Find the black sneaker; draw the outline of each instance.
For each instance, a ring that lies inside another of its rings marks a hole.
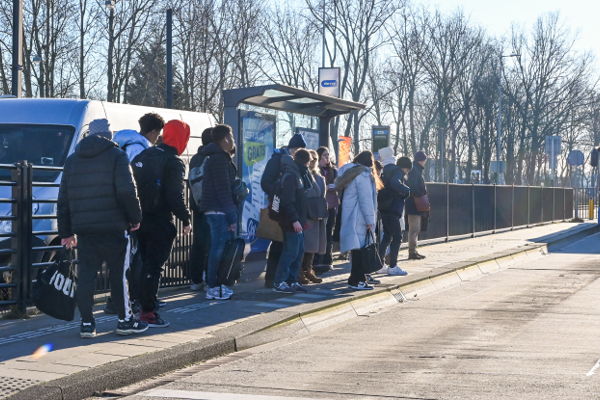
[[[94,338],[96,335],[96,329],[95,324],[94,322],[88,323],[86,323],[82,322],[80,326],[80,337],[83,338]]]
[[[123,321],[119,321],[116,330],[116,334],[124,336],[128,335],[137,334],[144,332],[148,329],[148,324],[132,318],[133,319]]]
[[[374,278],[369,274],[367,274],[365,275],[366,279],[366,283],[372,285],[376,284],[380,284],[382,282],[379,280]]]

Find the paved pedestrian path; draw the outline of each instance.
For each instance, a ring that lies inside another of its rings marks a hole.
[[[186,289],[164,291],[160,295],[167,304],[161,311],[161,316],[172,324],[169,328],[150,329],[144,334],[133,337],[122,337],[115,335],[116,317],[104,314],[99,306],[95,312],[98,334],[95,339],[79,339],[79,321],[62,322],[43,315],[24,320],[0,320],[0,398],[32,386],[109,364],[116,361],[159,352],[182,344],[193,343],[205,338],[234,336],[234,332],[252,332],[267,326],[287,316],[292,316],[337,300],[350,299],[358,293],[347,290],[346,281],[349,271],[349,265],[341,260],[331,272],[326,275],[323,284],[309,286],[310,292],[305,294],[283,295],[264,288],[261,279],[237,285],[234,299],[227,301],[207,301],[203,292],[193,292]],[[482,257],[537,243],[547,243],[568,232],[582,231],[593,224],[558,223],[473,238],[424,246],[419,251],[427,257],[424,261],[408,261],[406,249],[401,251],[399,264],[409,272],[409,277],[381,277],[382,285],[396,285],[420,273],[462,262],[468,259]]]

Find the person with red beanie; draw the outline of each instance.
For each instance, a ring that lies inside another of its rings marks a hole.
[[[161,144],[142,151],[132,162],[133,168],[142,208],[142,221],[139,233],[139,241],[143,264],[141,288],[141,320],[146,322],[150,328],[167,327],[169,323],[161,319],[156,310],[158,288],[164,263],[168,260],[177,231],[174,221],[174,216],[183,223],[185,235],[191,233],[191,215],[184,198],[185,165],[180,156],[186,148],[190,135],[190,127],[184,121],[172,120],[164,125]]]

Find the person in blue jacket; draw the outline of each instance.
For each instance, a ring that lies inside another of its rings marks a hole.
[[[152,146],[157,142],[165,123],[164,119],[159,115],[155,113],[148,113],[139,118],[140,131],[139,133],[132,129],[121,130],[115,133],[113,140],[118,144],[120,148],[126,152],[130,162],[140,153],[144,150]]]

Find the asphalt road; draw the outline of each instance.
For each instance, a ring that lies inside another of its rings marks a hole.
[[[256,400],[280,398],[328,399],[600,399],[600,233],[567,246],[546,256],[530,257],[508,269],[415,301],[410,301],[315,334],[246,351],[184,371],[169,383],[125,398],[129,400],[152,399]]]

